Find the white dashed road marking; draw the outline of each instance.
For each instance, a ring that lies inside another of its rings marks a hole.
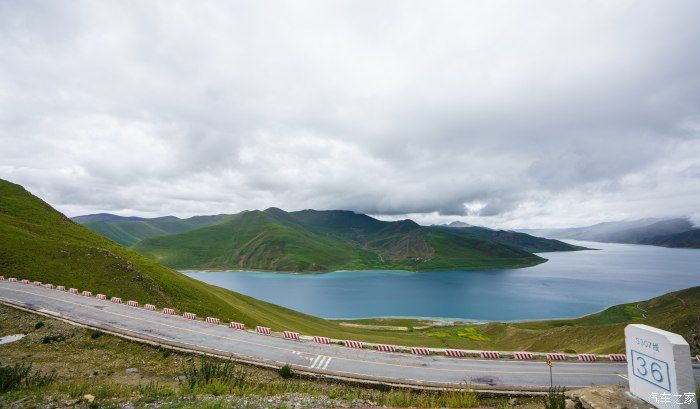
[[[321,369],[326,369],[331,361],[332,359],[331,357],[322,355],[318,355],[313,361],[311,365],[310,364],[310,368]]]

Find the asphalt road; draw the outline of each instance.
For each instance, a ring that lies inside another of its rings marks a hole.
[[[303,340],[297,341],[219,326],[124,305],[26,284],[0,281],[0,301],[81,324],[137,339],[178,348],[236,358],[243,361],[272,366],[288,364],[298,371],[368,381],[378,381],[393,384],[453,387],[467,383],[475,389],[544,390],[550,385],[549,368],[542,362],[453,358],[438,356],[418,356],[402,353],[387,353],[370,350],[359,350],[336,345],[323,345]],[[627,368],[625,363],[597,363],[555,362],[553,370],[554,385],[570,387],[581,387],[598,385],[627,384]],[[694,371],[696,382],[700,383],[700,366],[695,365]]]

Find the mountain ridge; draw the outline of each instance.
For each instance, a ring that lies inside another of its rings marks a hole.
[[[382,221],[363,214],[345,210],[305,210],[290,212],[277,208],[269,208],[262,211],[256,210],[239,213],[211,226],[183,233],[144,239],[133,246],[135,250],[163,264],[180,269],[243,269],[277,271],[320,271],[374,269],[401,269],[415,271],[468,268],[523,267],[543,263],[545,259],[523,249],[516,240],[504,237],[499,240],[483,235],[458,233],[452,230],[419,225],[410,219],[395,221]],[[557,241],[532,237],[531,247],[546,243],[540,251],[568,251],[582,248]],[[521,233],[512,233],[524,237],[531,237]]]
[[[633,244],[640,244],[682,248],[700,248],[700,228],[694,227],[693,223],[687,218],[677,218],[667,219],[650,218],[628,221],[606,222],[588,226],[557,229],[524,229],[520,232],[530,233],[550,238],[570,239],[586,241]]]

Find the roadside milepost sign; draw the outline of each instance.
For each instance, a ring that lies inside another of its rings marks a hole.
[[[689,345],[682,336],[642,324],[630,324],[625,329],[626,346],[628,361],[628,373],[630,392],[640,398],[659,408],[672,408],[697,409],[697,399],[690,355]]]

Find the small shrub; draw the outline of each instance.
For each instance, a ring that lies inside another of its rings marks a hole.
[[[141,396],[141,401],[145,403],[151,403],[156,401],[162,397],[170,397],[174,396],[174,392],[168,388],[161,388],[159,384],[155,382],[150,382],[145,385],[139,385],[137,389]]]
[[[103,334],[102,332],[97,330],[93,330],[92,332],[91,330],[90,338],[92,339],[96,339],[100,338]]]
[[[549,389],[548,395],[545,398],[545,409],[565,409],[566,405],[566,398],[564,394],[564,389],[560,387],[553,387]]]
[[[230,361],[221,363],[213,360],[202,359],[198,368],[193,361],[189,366],[184,366],[183,371],[190,389],[194,389],[197,386],[206,386],[216,381],[226,385],[231,388],[242,388],[245,383],[245,375],[242,371],[236,370],[235,364]]]
[[[42,342],[44,344],[49,344],[57,342],[61,342],[65,340],[65,337],[62,335],[47,335],[43,337]]]
[[[162,352],[162,357],[164,358],[168,358],[171,354],[173,352],[169,349],[163,349]]]
[[[32,364],[18,363],[17,364],[5,366],[0,365],[0,393],[5,392],[20,386],[31,387],[41,387],[52,383],[56,378],[55,373],[43,374],[40,372],[31,372]]]
[[[279,369],[279,374],[282,378],[287,379],[292,377],[293,375],[293,371],[291,367],[287,364],[286,364]]]
[[[40,321],[35,324],[34,328],[38,330],[39,329],[43,327],[44,326],[44,322],[42,321]]]
[[[31,364],[18,363],[12,366],[0,366],[0,392],[6,392],[19,386],[28,376],[31,370]]]

